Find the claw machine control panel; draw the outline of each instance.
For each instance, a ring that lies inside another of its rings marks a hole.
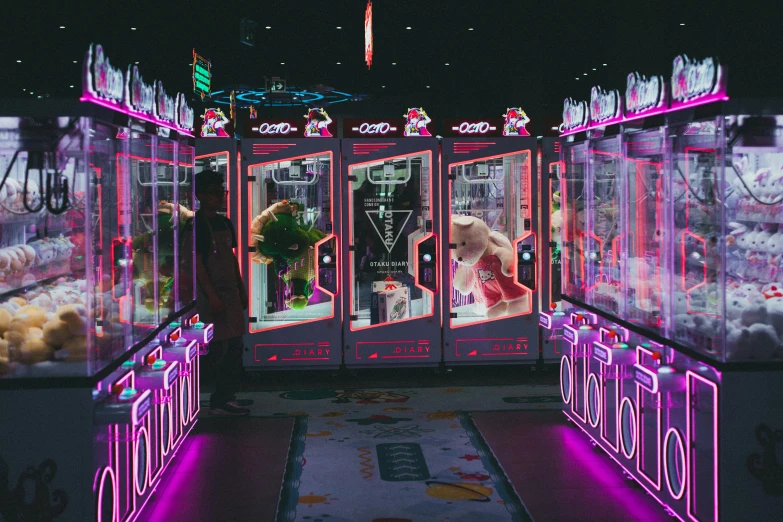
[[[245,366],[273,369],[320,368],[338,368],[342,362],[341,338],[340,267],[340,231],[341,227],[339,174],[340,146],[332,120],[323,108],[311,108],[302,118],[291,120],[247,119],[241,149],[240,191],[245,195],[239,204],[240,212],[238,231],[248,293],[248,333],[246,337]]]
[[[537,142],[524,127],[530,120],[521,108],[508,108],[502,117],[479,120],[443,120],[443,172],[440,185],[444,195],[442,251],[444,291],[444,360],[449,364],[533,363],[538,360],[539,259],[537,242],[540,235],[538,215],[538,176],[536,170]]]
[[[343,120],[342,161],[342,181],[346,237],[342,245],[345,262],[343,269],[343,305],[347,315],[344,325],[345,366],[429,366],[441,363],[440,237],[441,233],[438,175],[438,140],[432,134],[430,118],[423,108],[410,108],[404,116],[382,120]]]

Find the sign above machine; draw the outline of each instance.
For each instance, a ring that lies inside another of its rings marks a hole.
[[[726,85],[727,76],[726,70],[719,62],[717,58],[709,57],[699,61],[691,59],[684,54],[674,58],[670,85],[666,83],[661,76],[646,77],[635,72],[627,76],[624,106],[622,98],[617,90],[606,91],[597,86],[592,88],[589,108],[589,112],[585,110],[584,102],[576,102],[570,98],[564,100],[563,122],[559,128],[562,136],[591,129],[714,102],[728,100]]]
[[[508,108],[501,118],[467,119],[444,119],[442,133],[444,137],[469,137],[473,136],[480,137],[518,137],[531,136],[525,126],[530,120],[521,107]]]
[[[144,82],[137,66],[128,66],[126,72],[111,65],[100,44],[91,44],[86,54],[83,67],[82,94],[80,101],[93,103],[128,115],[132,117],[192,136],[194,122],[193,111],[187,104],[184,96],[179,94],[173,98],[167,95],[160,80],[149,85]]]
[[[400,121],[391,119],[373,119],[369,120],[363,119],[349,118],[343,119],[343,136],[347,138],[426,137],[432,137],[428,127],[432,121],[422,107],[408,109],[407,113],[403,116],[406,120],[404,124]]]
[[[249,119],[246,123],[244,138],[267,138],[294,137],[317,138],[334,136],[331,129],[333,121],[323,108],[313,108],[308,110],[308,114],[304,115],[304,120],[282,119],[271,120]]]

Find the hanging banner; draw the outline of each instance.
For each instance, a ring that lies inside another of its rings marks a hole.
[[[211,79],[212,75],[211,70],[211,61],[201,56],[193,49],[192,53],[193,55],[192,76],[194,93],[200,96],[202,100],[211,95]]]

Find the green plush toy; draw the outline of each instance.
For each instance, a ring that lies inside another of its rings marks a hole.
[[[286,302],[287,307],[294,310],[300,310],[306,307],[313,292],[315,276],[314,245],[325,237],[324,233],[302,222],[299,217],[297,204],[284,200],[274,204],[255,217],[251,225],[251,234],[256,243],[256,252],[253,258],[254,262],[265,264],[274,263],[280,276],[289,287],[291,296]]]

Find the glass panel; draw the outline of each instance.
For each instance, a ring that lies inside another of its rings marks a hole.
[[[14,118],[0,118],[0,220],[0,325],[3,335],[0,339],[0,377],[43,377],[53,375],[87,375],[98,369],[111,345],[101,345],[94,350],[93,292],[88,290],[91,280],[86,261],[93,246],[86,242],[92,202],[87,190],[85,152],[82,144],[88,139],[83,132],[90,120],[61,118],[42,121]]]
[[[331,180],[333,173],[333,160],[331,152],[306,157],[249,166],[249,175],[257,177],[251,189],[252,207],[250,228],[255,249],[249,269],[250,281],[250,331],[254,332],[331,317],[334,313],[334,296],[316,285],[316,274],[319,261],[315,255],[317,245],[328,243],[327,252],[335,253],[336,246],[331,232],[332,210]]]
[[[724,334],[722,288],[722,264],[721,260],[723,189],[720,185],[721,156],[720,143],[722,126],[715,120],[678,126],[672,129],[670,167],[672,212],[669,217],[674,225],[666,228],[673,231],[673,253],[671,309],[674,314],[672,327],[675,340],[709,354],[720,356],[722,339]]]
[[[221,152],[214,154],[196,157],[195,168],[195,172],[198,173],[204,170],[211,170],[219,173],[224,176],[226,187],[229,185],[229,152]],[[227,216],[227,208],[217,213]],[[228,205],[230,198],[226,197],[225,200],[225,205]]]
[[[118,128],[97,123],[93,127],[88,159],[90,225],[92,253],[92,277],[95,317],[95,343],[93,371],[97,371],[131,346],[131,280],[130,276],[131,258],[129,188],[127,176],[127,132],[118,132]],[[85,212],[84,204],[79,204],[78,194],[85,194],[78,184],[74,193],[77,197],[74,211]]]
[[[158,246],[157,261],[157,300],[159,308],[159,321],[164,321],[167,316],[175,310],[175,299],[177,255],[176,249],[178,228],[177,224],[177,187],[175,183],[177,170],[174,159],[177,153],[175,141],[157,138],[156,184],[157,194],[157,240]]]
[[[588,233],[586,237],[587,303],[615,315],[622,317],[624,312],[620,271],[620,262],[622,258],[620,243],[623,238],[621,230],[627,230],[621,222],[620,197],[622,190],[622,158],[620,136],[591,140],[589,154],[590,175],[589,192],[586,199]]]
[[[658,333],[663,333],[662,306],[663,291],[662,282],[662,265],[664,257],[664,213],[663,209],[665,194],[662,171],[664,148],[663,128],[626,135],[626,178],[628,185],[624,193],[627,200],[621,209],[626,215],[629,233],[623,240],[625,254],[621,258],[625,265],[623,269],[628,284],[626,289],[627,319],[633,323]]]
[[[194,147],[180,142],[179,147],[177,169],[178,167],[178,220],[180,235],[176,244],[180,245],[178,263],[183,269],[179,275],[180,279],[178,286],[179,290],[176,301],[177,311],[196,299],[196,276],[194,267],[195,259],[195,250],[188,247],[195,244],[195,227],[188,227],[184,226],[192,217],[195,210],[194,177]]]
[[[349,187],[349,220],[353,249],[350,253],[351,311],[351,328],[356,329],[369,327],[392,321],[404,321],[434,313],[434,301],[430,292],[424,291],[415,285],[414,243],[426,235],[424,224],[430,217],[431,156],[428,152],[352,166],[349,170],[352,180]]]
[[[562,245],[562,273],[563,293],[578,300],[585,300],[585,246],[586,236],[584,211],[586,195],[585,188],[587,153],[587,147],[585,143],[564,145],[565,171],[561,179]]]
[[[148,135],[134,132],[130,144],[129,168],[131,188],[133,267],[133,341],[137,342],[144,338],[149,332],[159,324],[158,278],[157,267],[158,237],[155,233],[157,229],[157,213],[158,201],[155,180],[158,174],[153,162],[154,138]]]
[[[517,154],[501,156],[450,166],[451,192],[450,242],[457,247],[451,251],[451,300],[452,326],[478,323],[493,318],[532,313],[532,291],[535,287],[535,281],[524,281],[530,286],[523,286],[525,266],[516,264],[523,256],[532,261],[534,253],[534,238],[530,232],[531,172],[530,153],[526,151]]]

